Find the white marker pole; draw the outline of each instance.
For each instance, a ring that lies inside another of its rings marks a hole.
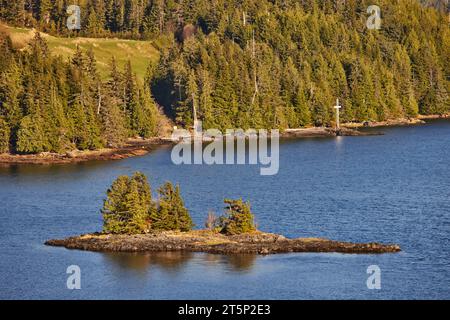
[[[334,107],[336,110],[336,130],[340,130],[340,109],[342,108],[339,103],[339,99],[337,99],[336,102],[336,106]]]

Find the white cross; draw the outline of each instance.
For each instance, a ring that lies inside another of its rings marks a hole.
[[[339,99],[337,99],[336,102],[336,106],[334,107],[336,110],[336,129],[339,130],[340,128],[340,109],[342,108],[339,103]]]

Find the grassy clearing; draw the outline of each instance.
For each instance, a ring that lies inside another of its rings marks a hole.
[[[66,59],[72,56],[76,49],[77,45],[84,50],[92,48],[97,60],[98,69],[103,79],[105,79],[109,76],[111,58],[114,56],[120,67],[124,66],[128,60],[130,60],[134,71],[139,79],[143,80],[149,63],[155,63],[159,58],[159,52],[153,45],[151,41],[124,40],[118,39],[73,38],[59,38],[45,34],[41,35],[46,39],[53,54],[61,56]],[[24,48],[28,42],[34,35],[35,31],[30,29],[16,28],[2,25],[1,29],[9,34],[14,44],[18,48]]]

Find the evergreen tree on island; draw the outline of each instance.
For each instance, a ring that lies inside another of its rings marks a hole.
[[[122,234],[139,234],[148,232],[150,228],[149,216],[153,205],[151,195],[151,190],[146,177],[141,173],[136,173],[130,178],[126,176],[121,176],[115,181],[107,192],[107,199],[105,200],[102,212],[104,220],[104,226],[103,230],[105,233]]]
[[[225,199],[226,208],[226,212],[224,216],[220,218],[221,232],[228,235],[232,235],[239,234],[255,232],[256,231],[256,227],[254,223],[254,216],[251,211],[250,204],[249,202],[245,202],[241,199],[235,200]]]
[[[160,199],[158,208],[152,218],[153,223],[152,226],[154,230],[177,230],[185,232],[191,230],[194,225],[188,211],[185,206],[180,193],[180,189],[178,185],[175,188],[170,182],[166,182],[159,190]]]
[[[145,175],[137,171],[131,178],[127,176],[119,176],[107,192],[107,198],[101,211],[104,223],[103,232],[109,234],[143,234],[155,231],[177,231],[186,232],[191,230],[194,225],[187,209],[181,196],[180,189],[178,185],[175,188],[169,181],[158,190],[159,196],[159,201],[153,201],[152,197],[151,188]]]

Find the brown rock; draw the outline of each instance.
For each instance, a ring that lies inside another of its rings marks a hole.
[[[178,251],[201,252],[224,254],[259,254],[263,255],[280,253],[301,252],[332,252],[358,254],[369,254],[392,253],[402,251],[398,245],[385,245],[376,243],[362,244],[332,241],[325,239],[288,239],[283,236],[259,232],[241,235],[227,236],[202,230],[185,233],[177,232],[167,232],[139,235],[109,235],[95,234],[69,238],[62,240],[48,240],[45,245],[64,247],[72,249],[107,252],[145,252]]]

